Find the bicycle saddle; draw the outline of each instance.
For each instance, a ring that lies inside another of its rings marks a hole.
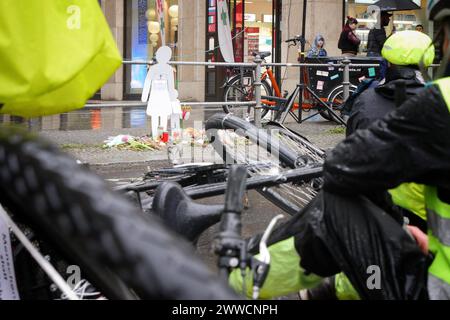
[[[261,59],[265,59],[265,58],[270,56],[272,53],[269,51],[263,51],[259,52],[253,52],[252,55],[256,57],[258,55],[259,55]]]
[[[153,201],[152,208],[153,212],[159,216],[169,228],[182,235],[190,241],[196,243],[201,233],[211,226],[219,222],[224,205],[207,205],[195,203],[185,192],[179,184],[172,182],[163,182],[157,189]]]

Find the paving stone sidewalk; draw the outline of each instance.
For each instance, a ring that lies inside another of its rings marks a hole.
[[[119,170],[124,168],[140,166],[151,167],[159,167],[169,165],[167,150],[165,147],[157,151],[141,151],[119,150],[115,148],[107,149],[102,148],[103,143],[108,137],[123,134],[127,134],[135,136],[143,136],[150,131],[145,128],[140,129],[81,130],[73,131],[41,131],[40,135],[59,145],[62,149],[81,161],[90,165],[91,167],[114,166]],[[299,124],[290,122],[287,126],[307,137],[315,144],[324,149],[328,149],[333,147],[344,138],[343,130],[335,124],[327,121],[316,121]],[[211,145],[204,148],[197,146],[193,149],[187,145],[183,149],[183,158],[184,162],[211,162],[214,154]]]

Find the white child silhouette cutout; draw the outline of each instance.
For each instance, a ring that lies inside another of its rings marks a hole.
[[[147,115],[151,117],[152,131],[152,137],[157,139],[158,127],[162,127],[164,131],[167,131],[168,117],[171,116],[172,129],[179,129],[179,122],[182,113],[180,101],[178,99],[178,94],[174,84],[174,70],[168,63],[172,56],[172,51],[168,46],[162,46],[156,53],[157,64],[150,68],[145,81],[141,101],[148,102],[146,111]]]

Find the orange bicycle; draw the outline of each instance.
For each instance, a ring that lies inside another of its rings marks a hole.
[[[243,102],[254,101],[255,97],[255,88],[254,83],[256,78],[254,69],[240,69],[240,72],[228,78],[223,85],[224,89],[224,102]],[[274,91],[276,95],[281,97],[280,90],[276,82],[274,74],[272,70],[269,66],[266,66],[266,71],[261,76],[261,96],[272,96]],[[225,113],[238,113],[238,111],[243,109],[240,107],[226,104],[222,106]],[[272,54],[269,52],[257,52],[263,60]],[[262,110],[262,117],[265,117],[268,113],[270,109],[264,108]],[[249,117],[251,108],[247,107],[244,111],[246,114],[244,118]]]

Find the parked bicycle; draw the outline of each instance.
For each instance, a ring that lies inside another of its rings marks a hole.
[[[249,69],[235,68],[233,76],[227,78],[223,86],[224,88],[224,102],[231,101],[253,101],[255,92],[254,84],[256,77],[254,69]],[[276,79],[272,67],[266,64],[265,70],[261,75],[261,92],[263,96],[273,96],[281,98],[282,97],[286,98],[288,94],[288,91],[281,92],[281,88]],[[285,41],[290,46],[297,46],[299,42],[303,42],[304,40],[301,36],[297,36]],[[259,56],[265,63],[267,57],[270,57],[271,52],[267,51],[261,52],[252,52],[253,57]],[[263,98],[262,102],[263,106],[273,106],[277,103]],[[234,108],[230,105],[224,105],[223,109],[225,113],[233,112]],[[270,111],[270,108],[263,108],[261,117],[265,118]],[[250,106],[245,113],[247,117],[251,117]],[[294,108],[298,109],[299,105],[295,103]],[[305,105],[305,109],[309,106]]]

